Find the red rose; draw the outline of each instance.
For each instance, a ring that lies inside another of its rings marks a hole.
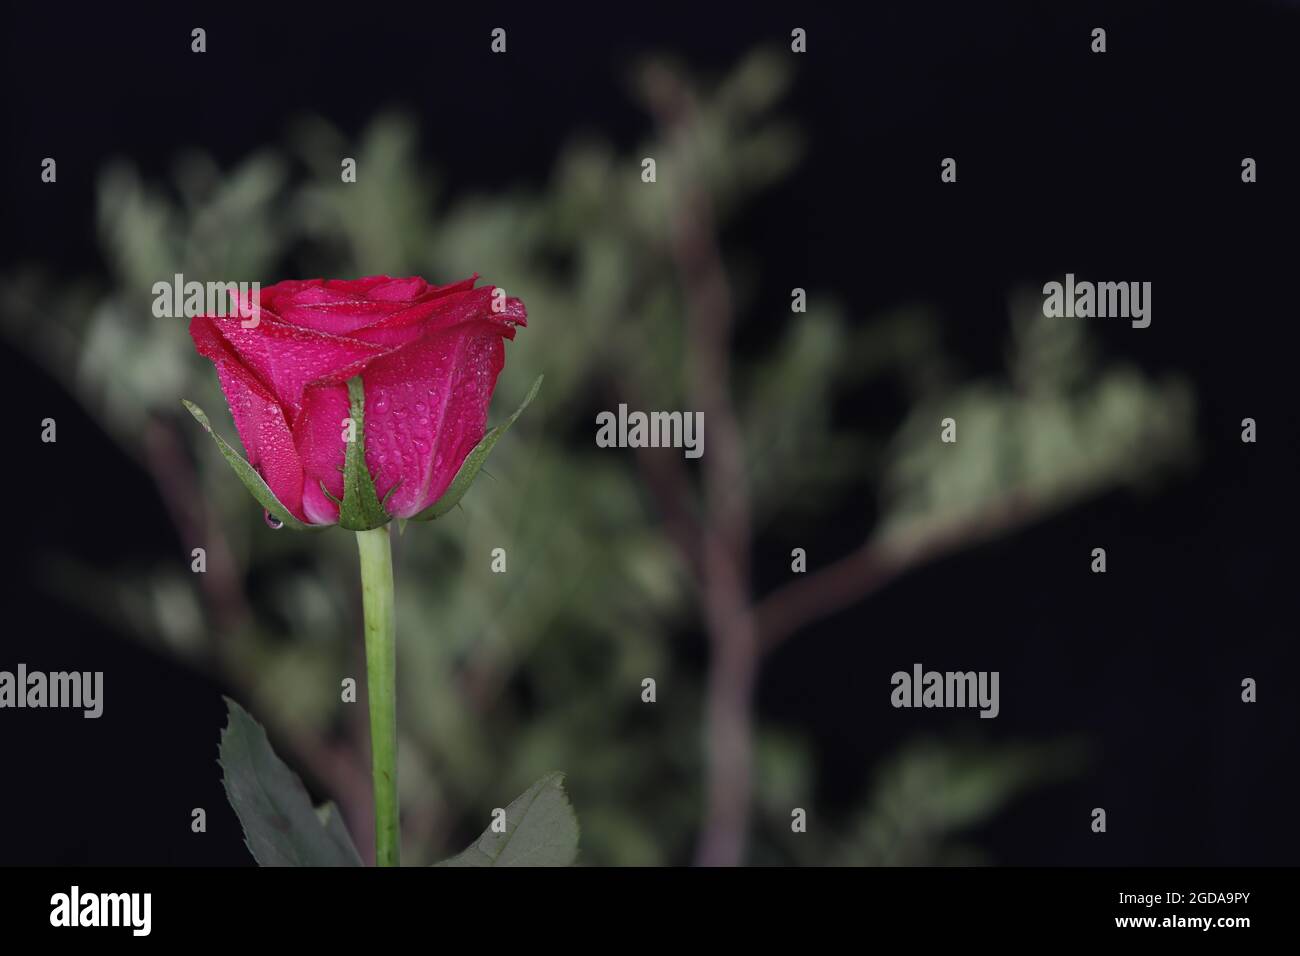
[[[503,297],[490,286],[474,289],[476,276],[448,286],[434,286],[417,277],[396,279],[380,275],[361,279],[284,281],[261,290],[256,324],[238,316],[193,318],[189,330],[199,352],[213,361],[249,461],[286,509],[302,521],[320,525],[337,523],[344,491],[345,421],[351,416],[347,380],[359,374],[364,385],[364,460],[380,499],[391,516],[408,518],[440,499],[465,459],[485,435],[489,402],[504,361],[504,338],[514,339],[516,325],[526,325],[526,311],[520,299]]]

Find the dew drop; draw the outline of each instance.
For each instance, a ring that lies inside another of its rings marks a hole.
[[[285,523],[268,510],[264,510],[264,519],[267,526],[274,530],[278,530],[282,528]]]
[[[388,410],[388,400],[384,397],[380,396],[374,403],[374,411],[379,414],[382,414]]]

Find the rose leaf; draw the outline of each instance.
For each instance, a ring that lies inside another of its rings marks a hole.
[[[494,821],[469,848],[456,856],[434,865],[451,867],[570,866],[578,853],[579,825],[563,786],[564,774],[554,770],[536,782],[505,809],[504,827]]]
[[[238,704],[227,697],[228,723],[221,736],[219,758],[226,794],[242,825],[248,849],[261,866],[362,866],[361,858],[333,803],[315,809],[299,777],[275,754],[262,727]]]

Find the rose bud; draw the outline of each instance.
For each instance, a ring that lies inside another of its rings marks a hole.
[[[379,276],[352,280],[291,280],[261,289],[253,322],[238,315],[194,317],[189,329],[198,352],[213,361],[247,457],[246,463],[214,433],[228,461],[267,510],[268,524],[299,526],[339,524],[357,530],[378,526],[392,518],[433,517],[452,507],[443,496],[460,498],[498,436],[515,418],[487,434],[488,405],[504,362],[504,344],[527,319],[524,304],[489,286],[474,288],[477,276],[443,287],[420,279]],[[200,409],[185,403],[205,427],[212,431]]]

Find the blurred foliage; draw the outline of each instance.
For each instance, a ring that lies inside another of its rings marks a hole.
[[[921,739],[906,746],[880,769],[867,804],[848,825],[847,837],[827,852],[827,858],[842,864],[901,865],[974,865],[992,862],[978,849],[953,840],[964,830],[985,821],[1006,802],[1025,788],[1059,779],[1075,771],[1086,758],[1078,746],[957,744]]]
[[[218,432],[235,437],[210,365],[195,354],[183,322],[152,316],[152,285],[178,274],[202,281],[415,273],[442,283],[476,272],[528,303],[529,326],[509,348],[492,421],[516,407],[539,372],[547,382],[457,513],[397,538],[401,796],[409,864],[442,858],[481,831],[487,810],[552,768],[564,768],[583,827],[582,860],[596,864],[656,864],[687,861],[700,822],[702,673],[679,642],[698,628],[688,573],[665,537],[632,456],[597,450],[591,416],[629,386],[647,409],[684,408],[685,310],[665,237],[675,169],[690,163],[726,219],[792,170],[801,152],[800,134],[777,114],[789,60],[755,53],[700,97],[691,137],[645,143],[625,155],[596,140],[573,140],[558,156],[545,189],[469,196],[446,189],[420,159],[417,120],[384,114],[352,142],[322,117],[304,118],[286,139],[223,171],[201,153],[180,156],[169,183],[144,182],[128,161],[108,166],[99,178],[98,221],[107,279],[54,277],[23,267],[0,285],[4,334],[66,386],[123,449],[167,485],[169,439],[196,473],[171,512],[199,511],[183,559],[103,570],[62,562],[54,584],[181,659],[214,669],[244,704],[291,746],[281,753],[319,787],[334,786],[338,751],[355,765],[365,737],[363,708],[339,706],[340,680],[364,674],[352,535],[272,532],[208,439],[179,405],[184,396],[209,410]],[[1049,510],[1091,490],[1139,478],[1176,457],[1189,441],[1191,402],[1181,385],[1150,382],[1134,369],[1090,361],[1080,322],[1044,325],[1033,298],[1017,308],[1007,377],[955,383],[917,370],[943,368],[938,324],[923,308],[866,321],[813,294],[807,314],[789,314],[789,302],[750,303],[740,287],[740,312],[778,317],[785,331],[737,359],[735,397],[746,439],[759,529],[781,511],[828,522],[848,483],[876,479],[884,492],[878,535],[904,544],[1015,493]],[[933,743],[907,749],[880,771],[846,842],[791,841],[789,807],[810,804],[816,769],[805,742],[777,728],[758,727],[755,861],[920,863],[946,859],[952,834],[989,816],[1035,775],[1026,751],[955,751]],[[835,421],[835,398],[882,376],[911,390],[912,410],[895,435],[870,434]],[[233,590],[189,569],[188,548],[220,541],[233,560]],[[640,679],[655,675],[661,699],[653,709],[640,702]],[[640,156],[659,156],[657,184],[640,182]],[[942,417],[959,420],[958,445],[937,442]],[[489,573],[491,548],[507,547],[509,573]],[[339,157],[357,158],[357,183],[340,183]],[[354,806],[350,826],[369,827]]]

